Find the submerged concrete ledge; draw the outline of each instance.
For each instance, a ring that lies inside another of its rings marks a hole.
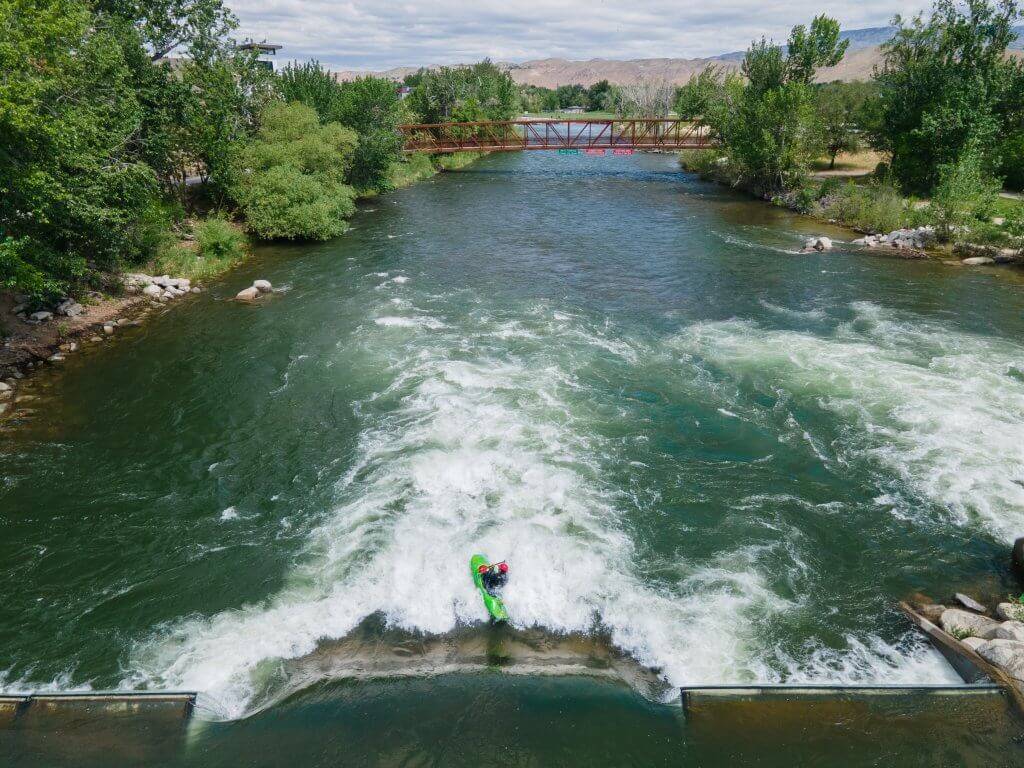
[[[196,702],[197,692],[163,691],[83,691],[79,692],[50,692],[42,693],[20,692],[0,694],[0,727],[11,725],[17,720],[38,715],[57,715],[88,710],[106,715],[152,713],[158,713],[186,720],[192,715]]]

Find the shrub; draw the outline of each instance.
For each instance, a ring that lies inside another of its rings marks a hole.
[[[186,277],[195,281],[208,279],[223,273],[239,262],[244,255],[247,243],[244,235],[237,226],[223,218],[212,217],[195,225],[196,242],[192,244],[180,243],[166,244],[154,260],[151,268],[155,273]]]
[[[997,200],[1001,183],[988,176],[984,171],[982,154],[977,144],[971,144],[956,162],[943,165],[939,170],[939,182],[933,191],[930,209],[937,233],[941,239],[949,240],[957,229],[968,228],[975,222],[989,218]]]
[[[214,216],[200,222],[195,228],[195,234],[199,253],[203,258],[239,260],[244,254],[246,245],[246,239],[244,235],[234,224],[223,218]]]
[[[908,223],[910,216],[903,198],[894,187],[884,184],[867,184],[861,185],[851,182],[847,182],[822,200],[822,211],[824,215],[856,229],[869,232],[888,232],[903,227]]]
[[[265,111],[262,126],[255,140],[241,150],[239,154],[235,195],[245,215],[249,230],[265,239],[302,239],[325,240],[340,234],[347,228],[346,220],[354,211],[354,190],[344,182],[357,141],[355,132],[336,123],[321,125],[314,109],[299,103],[288,104],[274,103]]]

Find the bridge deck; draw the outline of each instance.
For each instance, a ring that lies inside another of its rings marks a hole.
[[[707,129],[696,123],[674,119],[644,118],[640,119],[568,119],[492,121],[401,125],[399,129],[404,136],[404,152],[448,153],[470,151],[508,151],[573,149],[592,150],[620,149],[665,150],[697,149],[711,146]]]

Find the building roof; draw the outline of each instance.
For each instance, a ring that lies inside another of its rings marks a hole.
[[[237,46],[239,50],[249,50],[256,51],[262,54],[266,54],[273,55],[284,46],[277,44],[268,44],[266,41],[258,42],[247,41]]]

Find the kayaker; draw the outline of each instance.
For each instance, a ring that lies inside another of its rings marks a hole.
[[[507,582],[509,567],[504,561],[499,563],[490,565],[480,565],[478,569],[484,587],[489,593],[493,593],[501,588]]]

